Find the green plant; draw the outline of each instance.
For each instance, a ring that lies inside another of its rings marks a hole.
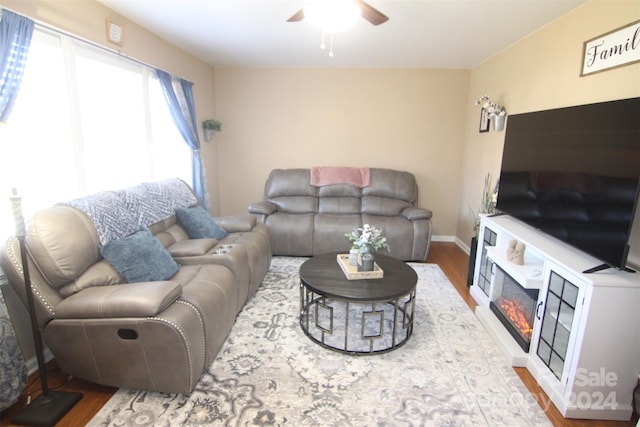
[[[470,208],[471,212],[474,217],[474,222],[473,229],[476,233],[476,237],[479,230],[481,215],[484,214],[490,215],[495,213],[497,198],[499,187],[499,181],[496,181],[495,185],[492,185],[492,177],[488,172],[484,180],[482,199],[479,209],[475,212]]]
[[[362,253],[373,253],[383,248],[390,252],[390,248],[386,240],[386,237],[382,236],[382,230],[372,227],[368,224],[364,224],[363,228],[355,228],[352,232],[344,234],[352,244],[352,249],[358,249]]]
[[[216,131],[220,131],[222,127],[222,123],[220,121],[213,119],[207,119],[202,122],[202,126],[204,130],[205,129]]]

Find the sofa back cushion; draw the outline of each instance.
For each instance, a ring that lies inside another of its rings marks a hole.
[[[362,189],[363,196],[362,201],[362,213],[366,214],[387,216],[400,215],[405,208],[417,205],[418,192],[417,185],[414,175],[408,172],[387,169],[371,168],[371,181],[370,185]]]
[[[352,185],[342,184],[337,184],[319,187],[318,196],[318,213],[331,214],[344,214],[349,215],[361,213],[362,192],[361,188]]]
[[[64,205],[57,205],[39,211],[32,217],[26,238],[31,256],[36,262],[42,274],[48,281],[51,286],[59,288],[76,279],[101,258],[99,252],[100,241],[96,230],[88,216],[82,212],[72,207]]]
[[[276,205],[280,212],[291,213],[308,213],[317,212],[318,206],[318,188],[310,185],[310,173],[309,169],[290,169],[286,170],[276,169],[271,172],[265,186],[265,196],[266,200]]]

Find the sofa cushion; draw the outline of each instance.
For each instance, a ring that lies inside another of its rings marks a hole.
[[[256,217],[249,215],[229,215],[217,218],[216,222],[228,232],[231,233],[244,232],[253,231],[258,223]]]
[[[59,288],[78,278],[92,265],[100,259],[98,248],[100,244],[99,237],[88,216],[73,207],[62,205],[56,205],[36,212],[33,216],[29,225],[26,240],[31,255],[37,263],[39,268],[53,287]]]
[[[418,195],[417,186],[414,175],[408,172],[387,169],[371,168],[371,184],[361,190],[364,197],[374,196],[394,199],[404,201],[411,205],[415,205],[417,201]]]
[[[401,216],[403,211],[407,208],[412,206],[409,203],[402,200],[387,197],[371,196],[367,196],[362,198],[362,207],[361,209],[363,214],[390,216]],[[363,224],[367,222],[363,220]]]
[[[121,283],[122,279],[116,270],[105,260],[101,260],[91,266],[77,279],[60,288],[60,294],[65,297],[67,297],[84,289],[91,287],[100,286],[115,285]]]
[[[191,239],[213,238],[219,240],[224,238],[229,234],[226,230],[219,226],[216,222],[203,208],[198,206],[198,207],[183,209],[176,209],[176,215],[180,223],[186,230]]]
[[[127,282],[166,281],[178,271],[179,266],[164,247],[151,233],[148,229],[144,228],[139,231],[123,238],[111,241],[99,249],[102,255],[120,274]]]
[[[203,239],[191,239],[179,241],[174,243],[167,248],[172,257],[189,257],[205,255],[216,246],[218,240],[211,238],[205,238]]]

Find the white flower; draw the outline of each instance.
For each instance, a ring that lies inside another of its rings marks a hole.
[[[504,107],[492,101],[488,95],[483,95],[476,101],[475,106],[481,106],[487,111],[489,118],[497,116],[506,116],[506,111]]]
[[[352,249],[357,249],[364,253],[372,253],[384,248],[385,249],[390,252],[390,248],[386,241],[386,237],[382,236],[382,231],[365,223],[362,228],[358,228],[349,233],[344,234],[352,244]]]
[[[498,196],[499,184],[498,180],[493,187],[491,175],[488,172],[485,177],[481,203],[479,209],[474,213],[472,209],[471,212],[474,217],[474,223],[473,227],[474,231],[478,232],[480,224],[480,214],[493,214],[497,211],[495,210]]]

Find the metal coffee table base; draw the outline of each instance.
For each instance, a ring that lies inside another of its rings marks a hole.
[[[415,286],[408,294],[392,300],[371,302],[365,301],[355,301],[333,297],[327,297],[314,292],[301,283],[300,290],[301,305],[300,323],[303,330],[309,338],[322,346],[339,352],[358,355],[376,354],[390,351],[405,344],[412,334],[413,328],[413,318],[415,302]]]

